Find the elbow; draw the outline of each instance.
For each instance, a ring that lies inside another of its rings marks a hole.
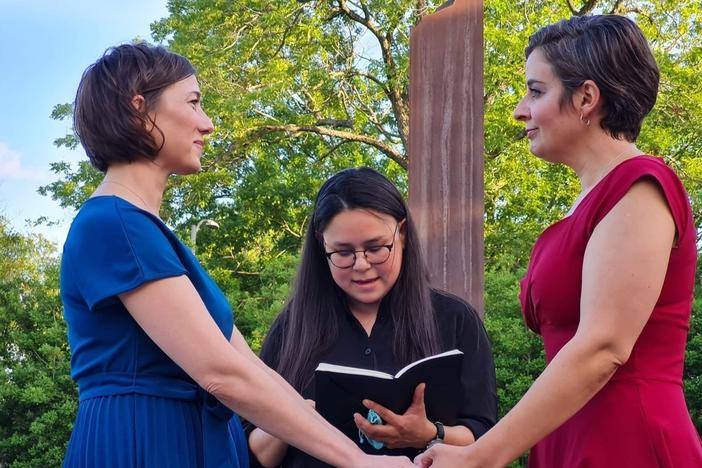
[[[256,375],[256,370],[246,366],[236,367],[224,366],[220,368],[213,368],[196,380],[199,386],[229,408],[248,420],[252,420],[250,416],[258,409],[264,399],[265,392],[260,384],[260,375]]]
[[[616,349],[612,350],[611,355],[612,355],[611,360],[612,364],[615,366],[615,370],[621,367],[627,363],[630,357],[632,352],[632,348],[627,348],[623,349],[619,348],[621,349]]]
[[[205,378],[202,382],[198,382],[203,389],[218,399],[222,400],[224,396],[226,386],[224,383],[224,379],[217,375],[212,375]]]
[[[629,360],[631,353],[631,349],[627,349],[614,346],[615,347],[609,347],[601,350],[599,354],[600,358],[599,357],[600,366],[602,370],[603,378],[607,381],[616,373],[618,369],[625,365]]]
[[[625,365],[628,361],[632,353],[633,345],[630,345],[623,343],[615,337],[608,337],[595,342],[596,348],[600,355],[602,360],[614,371]]]
[[[198,385],[221,402],[230,408],[236,411],[241,404],[241,400],[246,394],[246,387],[240,375],[236,372],[232,372],[232,369],[225,370],[212,369],[197,379],[195,379]],[[240,389],[236,393],[234,389]]]
[[[621,367],[627,363],[633,350],[633,346],[629,346],[612,337],[607,336],[603,337],[595,337],[591,336],[587,337],[581,336],[581,340],[583,355],[585,362],[590,361],[596,373],[601,374],[602,379],[607,380]]]

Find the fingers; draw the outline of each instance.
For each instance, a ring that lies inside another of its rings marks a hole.
[[[363,404],[366,408],[371,409],[377,413],[383,421],[389,424],[395,424],[398,417],[398,415],[390,410],[379,404],[370,400],[363,400]]]
[[[393,426],[377,425],[371,424],[367,419],[356,413],[354,416],[354,421],[359,429],[369,438],[383,442],[387,442],[390,435],[396,431],[391,427]]]
[[[427,451],[421,453],[414,458],[414,464],[421,468],[425,468],[430,467],[434,460],[432,459],[433,454],[432,449],[428,449]]]
[[[426,385],[425,383],[420,383],[415,389],[412,404],[412,406],[419,405],[424,405],[424,397],[425,393]]]
[[[428,449],[428,450],[418,455],[414,458],[414,464],[422,468],[426,468],[431,466],[433,462],[433,449]]]

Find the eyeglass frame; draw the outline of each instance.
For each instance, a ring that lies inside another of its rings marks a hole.
[[[404,221],[404,219],[397,223],[392,237],[393,241],[389,244],[381,245],[376,245],[370,246],[364,249],[355,250],[343,249],[337,250],[330,252],[323,252],[328,261],[335,267],[341,269],[349,269],[354,267],[357,261],[357,253],[362,252],[367,263],[371,265],[381,265],[388,261],[392,253],[392,250],[396,241],[396,237],[399,227]],[[373,248],[383,247],[388,249],[388,255],[386,259],[380,262],[373,263],[368,260],[366,251]],[[331,259],[332,255],[341,252],[353,253],[353,261],[348,267],[341,267],[335,264]],[[326,244],[322,237],[322,243],[324,247]]]

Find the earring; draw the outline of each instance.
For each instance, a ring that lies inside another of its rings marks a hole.
[[[581,112],[580,117],[580,121],[584,123],[586,126],[590,126],[591,120],[589,119],[585,120],[583,119],[583,115]]]

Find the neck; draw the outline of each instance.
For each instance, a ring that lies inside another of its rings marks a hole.
[[[641,153],[632,142],[616,140],[608,138],[609,141],[584,149],[580,154],[579,160],[572,167],[576,173],[580,181],[581,187],[583,192],[589,191],[596,184],[621,162]]]
[[[114,194],[124,198],[151,213],[158,216],[168,177],[161,172],[159,167],[150,162],[146,164],[140,161],[136,161],[128,164],[113,165],[108,168],[102,183],[95,193],[100,194]]]
[[[349,301],[349,308],[352,314],[362,326],[368,335],[370,334],[378,315],[379,308],[379,304],[367,304],[354,301]]]

